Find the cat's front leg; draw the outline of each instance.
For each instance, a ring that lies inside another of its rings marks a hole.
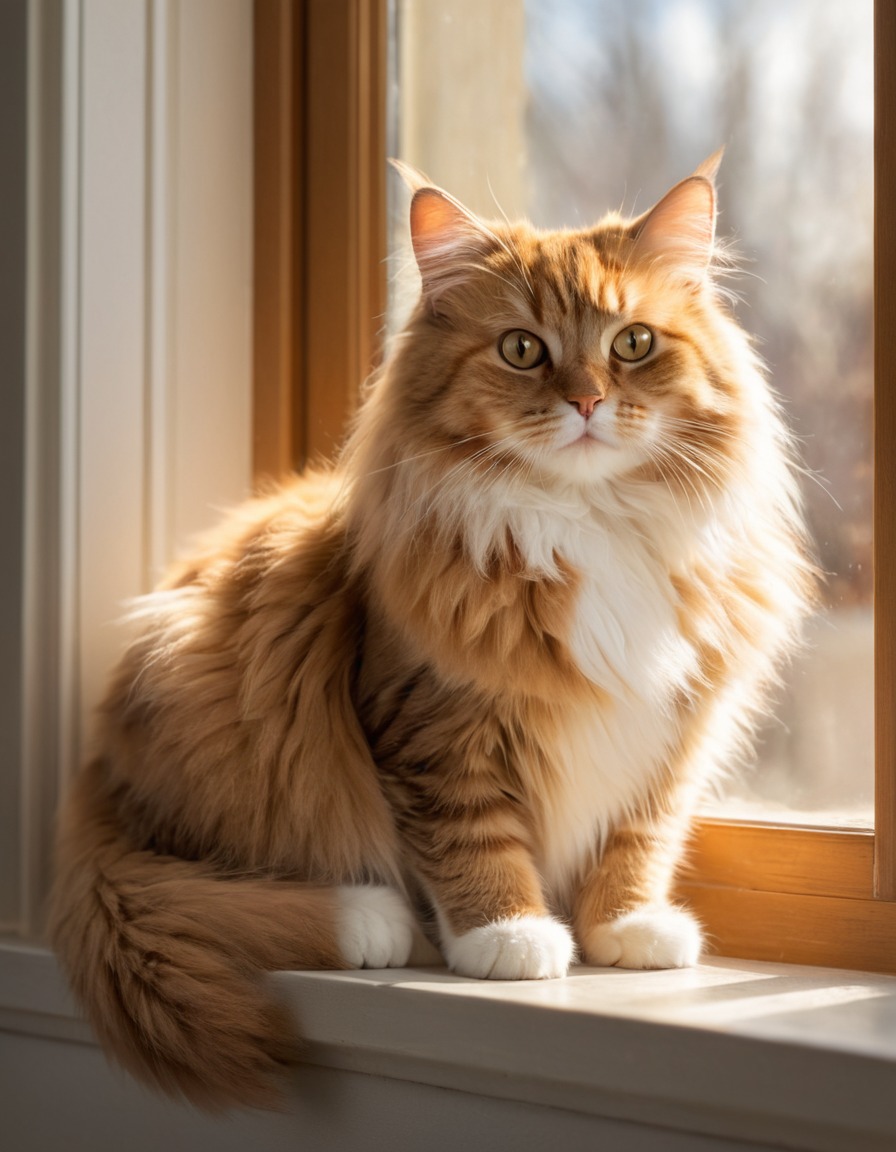
[[[600,862],[587,877],[578,894],[575,906],[574,922],[584,961],[589,964],[637,969],[658,969],[688,967],[697,963],[703,945],[699,923],[688,911],[669,902],[668,892],[679,853],[680,829],[675,823],[634,823],[619,828],[610,835]]]
[[[569,928],[543,911],[498,917],[456,935],[448,928],[442,928],[443,950],[450,967],[459,974],[471,977],[504,980],[559,978],[565,975],[574,957],[575,947]]]
[[[462,976],[503,980],[559,978],[565,975],[575,956],[575,944],[569,927],[549,914],[542,895],[541,884],[527,847],[505,833],[492,837],[484,836],[481,822],[486,813],[479,812],[475,825],[453,815],[451,832],[443,829],[421,866],[420,872],[436,910],[443,955],[451,969]]]

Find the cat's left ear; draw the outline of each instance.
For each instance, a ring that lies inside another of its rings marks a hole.
[[[410,210],[410,227],[412,243],[422,282],[424,295],[433,309],[444,292],[466,279],[471,267],[479,263],[498,243],[490,229],[456,199],[428,181],[420,172],[401,162],[391,161],[413,192]]]
[[[661,263],[683,278],[696,283],[705,279],[712,257],[715,237],[716,205],[715,179],[722,157],[721,149],[702,163],[692,175],[674,187],[648,212],[635,225],[633,259],[638,262]]]

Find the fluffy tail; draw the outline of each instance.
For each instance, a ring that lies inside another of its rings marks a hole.
[[[122,831],[113,800],[103,788],[99,763],[80,773],[68,803],[58,843],[57,874],[51,908],[51,939],[74,989],[105,1049],[138,1078],[207,1109],[236,1105],[274,1107],[279,1103],[282,1072],[296,1060],[298,1042],[288,1014],[265,985],[263,972],[289,968],[346,968],[337,943],[332,890],[270,879],[221,878],[207,865],[136,850]]]

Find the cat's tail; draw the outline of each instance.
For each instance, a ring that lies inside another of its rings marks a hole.
[[[136,850],[122,829],[114,798],[103,788],[101,763],[88,766],[75,781],[58,838],[56,880],[51,904],[50,937],[76,994],[106,1050],[138,1078],[207,1109],[238,1105],[276,1107],[280,1101],[283,1071],[296,1060],[298,1043],[288,1011],[276,999],[263,972],[291,968],[343,968],[354,966],[339,935],[338,890],[271,879],[220,877],[209,865]]]

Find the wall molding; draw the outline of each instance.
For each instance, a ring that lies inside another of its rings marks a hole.
[[[23,638],[24,742],[21,771],[21,862],[18,928],[25,936],[39,934],[56,800],[89,748],[91,718],[127,631],[114,623],[130,599],[152,587],[166,563],[226,505],[241,500],[251,487],[252,163],[252,0],[221,5],[214,0],[40,0],[29,7],[29,23],[28,322]]]

